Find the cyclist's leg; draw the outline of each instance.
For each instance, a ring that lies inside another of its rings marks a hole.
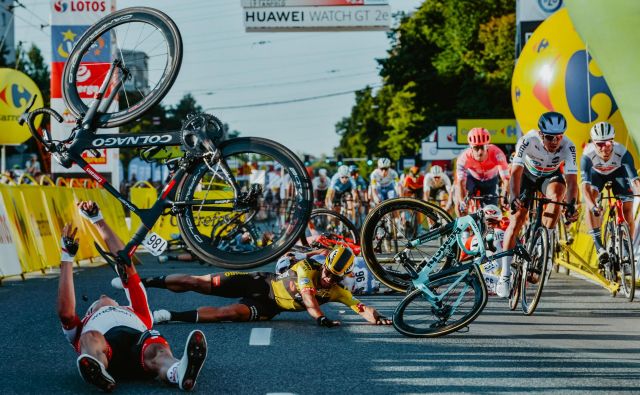
[[[559,173],[555,174],[546,179],[542,184],[541,189],[545,196],[553,201],[557,201],[559,202],[563,201],[566,191],[566,183],[563,176]],[[562,206],[555,204],[548,204],[544,209],[542,221],[543,225],[548,229],[554,229],[562,209]]]
[[[596,217],[591,210],[587,210],[586,221],[587,222],[588,232],[592,237],[598,257],[601,262],[606,258],[606,251],[602,241],[601,229],[602,225],[602,214]],[[595,202],[599,194],[599,190],[604,186],[604,181],[597,172],[593,172],[591,176],[591,183],[587,183],[583,184],[583,193],[586,197],[587,193]]]
[[[482,196],[487,196],[482,201],[482,206],[486,205],[491,204],[498,206],[499,200],[498,196],[499,192],[498,190],[500,177],[498,175],[492,179],[485,181],[481,183],[479,189]]]

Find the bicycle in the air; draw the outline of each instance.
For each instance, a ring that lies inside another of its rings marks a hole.
[[[605,225],[604,236],[605,247],[609,257],[603,268],[603,275],[610,282],[619,284],[625,296],[629,301],[633,301],[635,294],[635,263],[632,237],[623,212],[623,202],[621,199],[627,196],[632,197],[635,195],[614,195],[612,189],[612,182],[607,182],[603,189],[607,194],[601,194],[598,200],[598,206],[603,199],[608,201],[605,213]]]
[[[77,120],[69,138],[54,141],[45,129],[41,135],[35,128],[34,119],[40,115],[48,115],[62,123],[62,117],[53,109],[43,108],[30,111],[33,101],[20,120],[21,125],[26,122],[32,134],[62,167],[69,168],[75,163],[132,212],[141,218],[142,224],[123,250],[112,256],[99,249],[102,255],[123,275],[122,265],[129,265],[133,254],[140,244],[158,255],[168,243],[149,231],[161,215],[175,215],[186,245],[203,261],[225,268],[246,269],[258,266],[280,255],[298,241],[307,224],[312,205],[311,184],[302,162],[288,148],[267,139],[247,137],[224,140],[223,123],[209,114],[197,114],[185,120],[180,131],[121,134],[96,134],[96,129],[115,127],[134,121],[163,98],[176,79],[182,60],[182,43],[179,31],[174,22],[164,13],[151,8],[135,7],[117,11],[105,17],[89,28],[76,43],[64,67],[62,78],[62,94],[65,103]],[[167,146],[182,146],[184,156],[172,159],[167,163],[173,175],[151,208],[141,210],[122,195],[81,156],[85,150],[99,156],[98,148],[149,148],[142,153],[149,158],[157,150]],[[275,227],[271,221],[257,215],[265,179],[248,181],[244,170],[257,163],[280,165],[291,180],[292,202],[286,206],[291,212],[281,216],[288,220]],[[96,50],[104,48],[106,42],[115,58],[110,64],[92,64]],[[254,248],[234,248],[237,237]],[[144,61],[129,62],[132,53],[145,55]],[[88,85],[100,87],[95,95],[87,95]]]
[[[484,221],[483,211],[479,210],[475,213],[459,218],[430,230],[414,239],[407,241],[403,250],[393,258],[404,270],[409,279],[407,294],[394,311],[393,325],[402,334],[414,337],[437,337],[457,331],[467,326],[478,317],[487,303],[488,292],[480,267],[508,255],[515,255],[517,259],[530,260],[528,253],[519,242],[514,249],[488,256],[485,248],[487,225]],[[413,250],[430,241],[444,238],[444,242],[418,263],[412,254]],[[474,257],[471,262],[460,262],[438,271],[444,260],[457,260],[457,249],[464,251],[468,255]],[[480,241],[476,249],[470,250],[466,249],[463,233],[469,232]],[[368,266],[380,281],[386,277],[379,276],[379,268]]]

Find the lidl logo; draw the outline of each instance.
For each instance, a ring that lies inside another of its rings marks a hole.
[[[89,26],[58,25],[52,27],[52,36],[53,62],[65,62],[68,58],[75,44],[82,34],[87,30]],[[83,55],[82,62],[110,62],[110,42],[103,36],[96,40],[95,44]]]

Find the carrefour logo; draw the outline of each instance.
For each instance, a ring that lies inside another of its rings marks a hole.
[[[81,0],[69,1],[57,0],[53,5],[54,10],[59,13],[72,12],[106,12],[106,1],[86,0]]]
[[[16,108],[20,108],[28,104],[33,95],[31,92],[24,87],[16,83],[13,83],[0,89],[0,101],[7,105],[11,105]],[[10,98],[7,98],[7,93],[10,92]]]

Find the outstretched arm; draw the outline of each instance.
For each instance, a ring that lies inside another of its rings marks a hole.
[[[372,307],[366,306],[364,304],[360,304],[358,314],[370,323],[377,325],[388,325],[392,324],[392,320],[391,320],[386,317],[381,315],[376,309]]]
[[[62,234],[62,246],[61,268],[58,291],[57,304],[57,311],[60,320],[65,327],[72,326],[76,318],[76,306],[74,285],[73,278],[73,265],[74,257],[78,250],[78,239],[76,238],[77,228],[72,228],[71,224],[66,224],[63,229]]]

